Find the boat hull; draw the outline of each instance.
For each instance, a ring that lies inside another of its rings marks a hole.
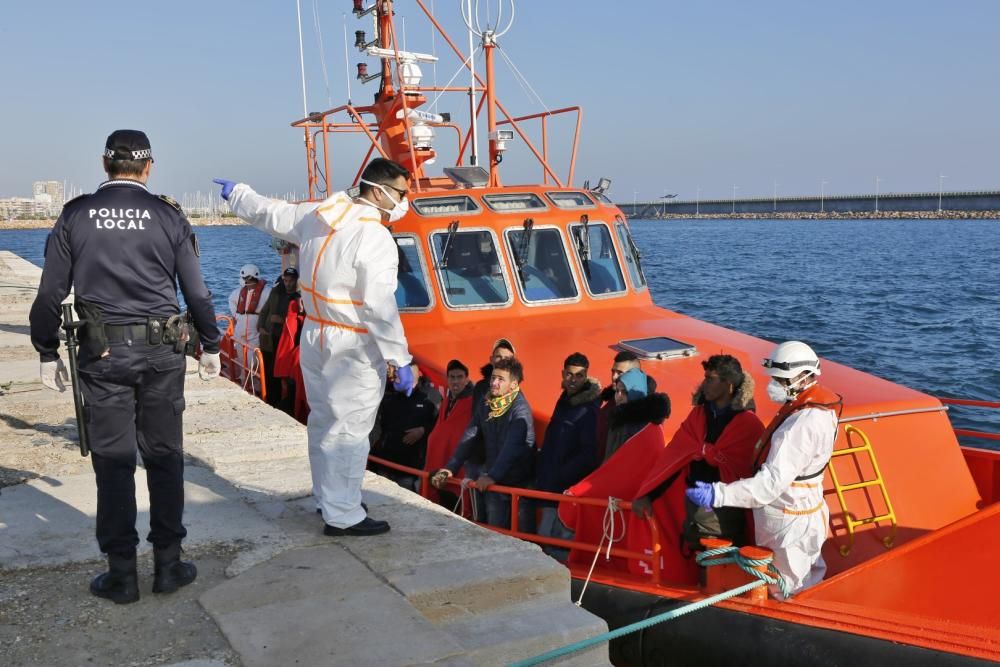
[[[728,609],[709,607],[612,641],[610,647],[611,661],[619,667],[671,667],[716,665],[775,666],[829,666],[906,665],[910,667],[984,667],[995,662],[855,634],[803,625]],[[675,609],[686,602],[598,583],[590,582],[582,606],[605,619],[611,630]],[[574,578],[573,585],[574,600],[578,596],[583,582]]]

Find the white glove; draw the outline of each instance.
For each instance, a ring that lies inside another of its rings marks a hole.
[[[219,377],[221,370],[220,353],[208,353],[203,351],[199,359],[198,372],[201,379],[206,381],[214,379]]]
[[[44,387],[55,391],[64,392],[69,379],[67,371],[60,357],[53,361],[40,362],[40,378]]]

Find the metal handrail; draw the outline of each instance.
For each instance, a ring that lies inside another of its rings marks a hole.
[[[937,397],[942,404],[993,409],[1000,409],[1000,402],[968,399]],[[967,429],[953,428],[954,433],[959,436],[1000,441],[1000,433]]]
[[[479,524],[493,531],[535,543],[578,550],[589,553],[609,551],[610,555],[631,560],[649,560],[652,571],[651,578],[656,585],[662,583],[661,562],[662,547],[658,522],[652,513],[646,517],[651,539],[651,553],[637,552],[613,546],[610,548],[579,541],[552,538],[532,533],[526,533],[518,530],[518,511],[520,498],[553,501],[559,503],[569,502],[573,505],[609,509],[609,499],[579,497],[495,484],[487,488],[491,492],[504,493],[511,496],[511,530],[483,524]],[[420,495],[427,499],[430,472],[396,463],[380,457],[369,454],[368,461],[421,479]],[[461,494],[462,482],[452,477],[445,482]],[[632,510],[631,501],[620,500],[617,508],[622,511]]]

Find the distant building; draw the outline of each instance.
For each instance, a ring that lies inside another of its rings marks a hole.
[[[56,213],[60,210],[65,202],[63,184],[58,181],[37,181],[33,183],[33,196],[35,200],[48,207],[51,212]]]
[[[12,197],[0,199],[0,218],[5,219],[18,219],[43,217],[52,215],[52,204],[47,200],[47,196],[41,201],[31,198]]]
[[[0,218],[5,219],[30,218],[53,218],[58,216],[65,202],[65,196],[63,183],[58,181],[37,181],[32,184],[32,198],[18,197],[0,198]]]

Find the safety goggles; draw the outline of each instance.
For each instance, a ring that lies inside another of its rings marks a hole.
[[[816,362],[807,360],[792,362],[777,362],[770,359],[764,359],[762,362],[762,367],[770,369],[772,368],[787,371],[791,371],[792,369],[804,366],[814,366]]]

